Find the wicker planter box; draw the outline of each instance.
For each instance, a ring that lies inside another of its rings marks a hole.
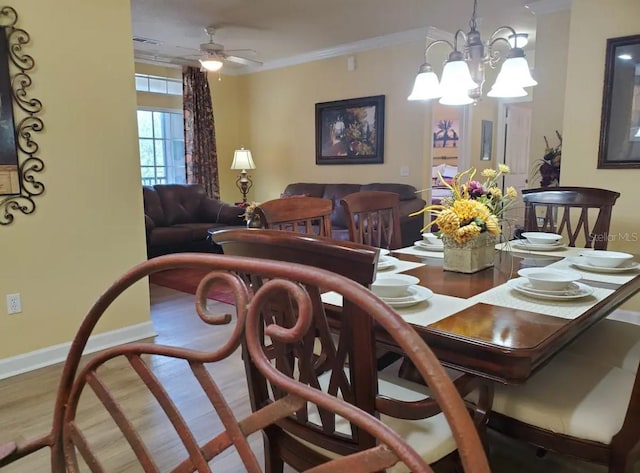
[[[495,243],[495,237],[487,231],[466,242],[461,244],[450,238],[443,236],[444,250],[444,256],[443,269],[445,270],[463,273],[474,273],[494,265]]]

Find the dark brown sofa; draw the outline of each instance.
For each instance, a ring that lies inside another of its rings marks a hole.
[[[168,184],[166,185],[144,186],[143,191],[147,248],[147,254],[149,258],[164,254],[189,251],[204,252],[219,252],[219,248],[208,241],[208,229],[213,228],[223,228],[228,226],[245,225],[243,217],[244,209],[209,197],[202,186],[196,184],[188,185]]]
[[[395,192],[399,194],[400,198],[402,246],[410,246],[417,240],[421,239],[421,231],[423,224],[423,215],[409,217],[410,214],[423,208],[427,204],[420,196],[415,187],[406,184],[392,183],[347,184],[299,183],[288,184],[282,195],[305,195],[333,200],[333,212],[331,217],[332,231],[332,237],[341,240],[349,240],[346,214],[339,201],[345,196],[355,192],[376,190],[381,191]]]

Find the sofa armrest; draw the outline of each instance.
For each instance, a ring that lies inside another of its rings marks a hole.
[[[202,201],[200,209],[200,220],[204,222],[217,223],[222,223],[232,225],[240,225],[244,224],[243,216],[245,211],[245,208],[229,204],[215,199],[207,198]]]
[[[149,236],[152,230],[155,228],[155,224],[153,220],[149,216],[145,214],[145,231],[148,239]]]

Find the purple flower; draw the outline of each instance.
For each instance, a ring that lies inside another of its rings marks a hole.
[[[471,198],[477,198],[485,194],[486,192],[483,187],[481,183],[477,181],[470,181],[468,184],[468,191]]]

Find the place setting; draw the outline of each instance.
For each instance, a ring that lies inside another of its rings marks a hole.
[[[640,263],[633,260],[634,255],[627,253],[614,251],[600,250],[594,250],[581,253],[580,256],[568,258],[567,261],[573,266],[579,269],[591,272],[602,273],[623,273],[631,271],[638,271],[640,268]]]
[[[562,241],[562,235],[554,233],[544,232],[523,232],[521,235],[521,239],[510,241],[509,244],[514,248],[522,250],[535,251],[556,251],[568,248]]]
[[[419,279],[413,276],[402,274],[383,274],[377,276],[375,281],[371,285],[371,291],[391,307],[395,308],[408,307],[427,300],[433,297],[433,292],[428,288],[418,285]]]
[[[378,262],[376,268],[377,271],[383,271],[391,269],[395,267],[399,262],[398,258],[396,258],[387,254],[385,255],[381,254],[378,259]]]
[[[527,296],[538,299],[553,300],[570,300],[583,298],[589,296],[595,292],[593,288],[580,282],[581,274],[575,271],[546,268],[525,268],[518,271],[519,278],[512,279],[507,282],[507,286],[516,291]]]
[[[444,245],[440,237],[433,233],[423,233],[422,235],[423,239],[418,241],[414,242],[414,246],[427,251],[442,252],[444,251]]]

